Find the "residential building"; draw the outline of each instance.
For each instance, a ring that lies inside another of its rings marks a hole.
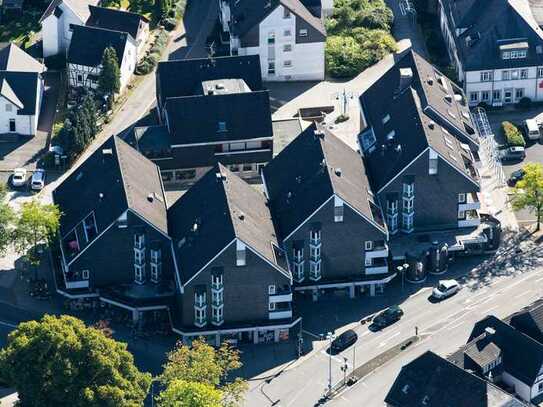
[[[87,26],[101,28],[116,31],[127,32],[135,41],[139,60],[143,55],[146,43],[149,36],[149,20],[142,15],[123,10],[89,5],[90,15],[86,23]]]
[[[105,302],[130,311],[136,321],[143,311],[167,310],[174,298],[175,287],[174,276],[176,269],[172,243],[169,236],[166,199],[158,167],[115,135],[106,141],[53,191],[53,201],[61,209],[60,229],[61,269],[57,281],[59,292],[69,298],[88,297],[98,297]]]
[[[98,5],[101,0],[52,0],[39,21],[42,27],[43,51],[44,58],[46,58],[60,54],[65,55],[69,48],[73,31],[73,26],[80,25],[85,25],[90,15],[89,5]]]
[[[485,2],[470,0],[439,0],[441,30],[450,56],[471,106],[481,103],[498,106],[516,103],[525,97],[535,101],[543,101],[543,34],[540,28],[543,24],[543,14],[538,2],[527,0],[493,0]]]
[[[221,164],[217,164],[168,209],[169,227],[174,244],[179,272],[179,290],[174,317],[174,331],[186,338],[201,336],[214,337],[216,342],[229,338],[259,342],[275,341],[288,338],[289,330],[301,320],[293,316],[291,287],[292,279],[285,253],[280,247],[272,218],[264,195],[258,192]]]
[[[402,367],[385,399],[385,406],[390,407],[441,407],[448,406],[477,407],[520,407],[528,405],[510,395],[500,388],[442,358],[431,351],[427,351],[419,357]]]
[[[445,230],[459,228],[476,227],[480,224],[478,191],[480,192],[477,156],[477,136],[466,101],[461,90],[434,67],[413,51],[409,50],[360,97],[363,130],[359,141],[372,191],[375,195],[375,200],[383,208],[390,235],[407,234],[419,231]]]
[[[194,59],[160,62],[157,72],[157,98],[162,125],[136,128],[134,144],[137,149],[160,166],[164,182],[168,185],[187,186],[193,184],[216,164],[220,162],[245,179],[258,178],[260,169],[273,157],[273,131],[268,91],[262,89],[258,56],[244,57],[230,57],[211,59]]]
[[[326,37],[326,33],[323,20],[320,14],[315,15],[305,6],[301,0],[221,0],[219,16],[222,29],[229,38],[231,55],[259,55],[263,79],[267,81],[278,81],[323,80],[325,72],[324,53]],[[328,12],[331,5],[328,0],[325,5]],[[309,7],[314,11],[315,7]]]
[[[131,78],[137,62],[137,46],[136,42],[129,33],[120,31],[78,25],[72,27],[73,34],[67,57],[68,75],[69,85],[72,87],[84,87],[90,89],[96,89],[98,86],[98,79],[101,72],[101,65],[104,52],[108,47],[112,47],[116,53],[120,70],[120,90],[122,91],[126,86]]]
[[[0,140],[11,140],[15,135],[32,136],[36,135],[44,88],[44,80],[42,74],[46,70],[44,66],[13,43],[0,44],[0,128]]]
[[[311,290],[316,297],[321,289],[334,288],[346,288],[354,298],[356,288],[372,295],[382,291],[385,284],[395,276],[389,272],[388,233],[379,204],[372,193],[360,155],[323,127],[313,124],[293,141],[264,168],[262,177],[265,190],[283,246],[287,253],[296,290]]]
[[[543,344],[543,302],[540,300],[529,307],[527,307],[516,313],[503,320],[516,329],[540,343]]]
[[[543,345],[494,316],[491,315],[476,323],[466,345],[449,357],[450,361],[459,367],[470,371],[489,382],[498,384],[502,387],[509,388],[521,399],[528,403],[532,402],[537,406],[543,399]]]

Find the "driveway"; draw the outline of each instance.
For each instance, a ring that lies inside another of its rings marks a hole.
[[[47,151],[49,142],[49,137],[54,120],[57,102],[59,94],[60,77],[58,72],[47,72],[44,74],[45,82],[45,89],[38,124],[38,131],[34,137],[21,137],[20,141],[4,143],[0,143],[0,172],[8,171],[9,172],[18,167],[24,167],[30,170],[35,169],[39,158]]]

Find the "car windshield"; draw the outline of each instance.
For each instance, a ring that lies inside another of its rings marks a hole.
[[[438,288],[438,290],[442,292],[447,290],[448,288],[443,284],[439,284],[437,288]]]

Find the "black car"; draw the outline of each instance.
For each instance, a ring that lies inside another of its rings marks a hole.
[[[511,174],[507,182],[510,187],[514,187],[517,183],[518,182],[524,178],[525,173],[523,169],[518,169],[520,170],[517,170],[512,173]]]
[[[372,321],[375,326],[379,328],[383,328],[388,326],[400,320],[404,313],[398,306],[393,306],[378,314]]]
[[[358,336],[355,331],[351,330],[347,330],[332,341],[331,347],[331,351],[335,353],[342,351],[356,342],[358,338]]]

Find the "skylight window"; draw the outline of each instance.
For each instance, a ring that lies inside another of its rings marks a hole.
[[[390,114],[387,114],[383,117],[382,122],[384,124],[385,124],[390,121]]]
[[[387,140],[390,141],[394,140],[395,134],[395,130],[393,130],[387,134]]]

